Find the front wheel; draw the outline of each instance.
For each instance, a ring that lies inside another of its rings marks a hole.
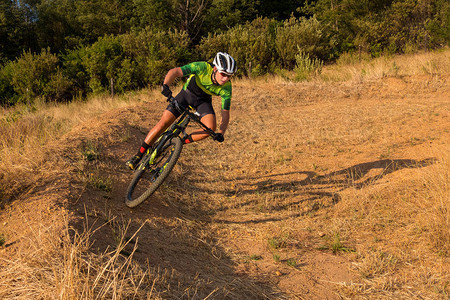
[[[176,137],[169,140],[167,140],[155,158],[153,164],[149,164],[149,160],[152,154],[152,152],[144,156],[141,163],[138,165],[133,178],[127,190],[125,202],[128,207],[134,207],[140,204],[152,195],[167,177],[175,165],[180,155],[183,145],[181,139]]]

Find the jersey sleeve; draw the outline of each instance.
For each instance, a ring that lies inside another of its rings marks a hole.
[[[183,71],[183,76],[187,76],[193,74],[198,74],[205,71],[206,67],[205,62],[192,62],[194,63],[190,63],[181,67],[182,73]]]

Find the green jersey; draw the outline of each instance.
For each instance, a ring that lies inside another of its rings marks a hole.
[[[220,96],[222,100],[222,109],[226,110],[230,109],[232,93],[232,86],[230,81],[227,82],[222,86],[214,84],[212,80],[213,66],[206,62],[195,62],[188,64],[181,67],[184,76],[189,76],[189,77],[183,88],[184,90],[188,90],[200,99],[211,100],[211,96]]]

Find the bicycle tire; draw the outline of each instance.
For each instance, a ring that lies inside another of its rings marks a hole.
[[[131,208],[137,206],[150,197],[164,181],[170,173],[175,165],[181,153],[183,143],[179,137],[177,137],[167,140],[160,153],[155,159],[159,162],[163,162],[161,171],[157,170],[155,171],[155,167],[159,168],[152,165],[152,168],[142,168],[138,167],[131,182],[130,183],[127,190],[127,195],[125,199],[125,204]],[[151,182],[148,188],[143,187],[143,192],[133,198],[133,193],[136,192],[136,188],[140,180],[143,178],[144,174],[150,171],[156,172],[153,176],[157,176],[155,180]],[[146,159],[148,160],[151,154],[147,154],[143,161],[144,164]],[[168,157],[166,157],[168,153]]]

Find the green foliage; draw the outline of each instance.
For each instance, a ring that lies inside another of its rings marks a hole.
[[[94,42],[99,38],[106,35],[116,35],[123,34],[129,31],[132,25],[133,2],[129,1],[111,0],[98,0],[94,1],[90,0],[78,0],[74,2],[76,15],[75,18],[82,31],[82,39],[89,42]]]
[[[97,145],[93,142],[92,141],[88,141],[83,147],[81,151],[82,156],[85,160],[90,162],[91,161],[97,160],[100,154],[100,152]]]
[[[283,66],[291,69],[296,65],[296,55],[301,51],[315,57],[322,57],[326,55],[327,44],[323,38],[322,29],[320,23],[314,18],[309,19],[303,18],[300,19],[292,18],[282,23],[269,19],[258,18],[252,22],[245,25],[239,25],[223,33],[217,34],[211,34],[206,38],[202,39],[197,49],[202,59],[211,59],[219,51],[225,51],[231,54],[238,62],[238,75],[251,75],[255,76],[260,75],[272,70],[274,65],[278,62]]]
[[[115,80],[116,74],[124,57],[124,55],[121,43],[120,38],[116,36],[105,36],[100,39],[90,47],[86,48],[85,54],[82,58],[82,64],[84,68],[89,76],[89,87],[94,94],[105,92],[108,87],[109,87],[111,79]]]
[[[350,51],[360,47],[369,52],[374,56],[378,56],[384,53],[402,53],[414,51],[421,49],[431,49],[447,44],[450,39],[450,30],[448,24],[450,20],[450,4],[444,0],[383,0],[369,1],[347,0],[317,0],[311,5],[307,5],[304,10],[310,14],[314,14],[323,25],[329,37],[327,39],[335,45],[329,56],[335,58],[341,53]]]
[[[69,79],[64,76],[58,65],[59,61],[57,56],[50,53],[49,49],[43,49],[40,54],[34,54],[30,52],[24,52],[21,57],[10,63],[6,66],[7,77],[10,81],[9,83],[18,95],[18,101],[30,103],[37,97],[42,97],[47,100],[56,99],[63,96],[70,87],[71,83]]]
[[[288,235],[284,234],[283,235],[271,238],[268,239],[268,243],[270,248],[273,249],[279,249],[284,248],[288,245],[289,237]]]
[[[149,26],[156,30],[161,30],[165,31],[170,29],[172,25],[171,14],[173,13],[169,7],[167,1],[147,0],[133,0],[134,5],[135,25],[140,28],[145,28]]]
[[[35,27],[34,29],[39,49],[49,47],[56,53],[61,52],[68,48],[71,48],[75,45],[70,41],[73,40],[72,36],[78,34],[79,29],[81,26],[75,21],[75,1],[69,0],[60,0],[56,1],[50,0],[41,0],[36,3],[36,14],[37,12]]]
[[[148,28],[142,31],[115,36],[111,35],[100,38],[90,46],[73,50],[62,56],[66,76],[72,80],[74,93],[85,96],[86,92],[95,93],[104,93],[110,91],[112,82],[115,93],[121,93],[126,91],[144,87],[148,85],[158,85],[163,79],[164,75],[169,69],[185,63],[189,61],[190,54],[188,50],[189,39],[186,33],[178,30],[162,31],[155,31]]]
[[[229,53],[237,60],[238,66],[237,75],[258,75],[266,73],[271,63],[274,59],[274,28],[277,24],[274,20],[258,18],[252,22],[245,25],[239,25],[221,34],[212,34],[202,40],[197,49],[202,59],[211,60],[218,51],[224,51]]]
[[[297,265],[297,261],[293,258],[289,258],[286,262],[287,265],[291,267],[296,268],[298,264]]]
[[[333,253],[336,254],[339,252],[355,252],[355,250],[351,248],[344,246],[340,237],[339,233],[335,233],[333,237],[332,238],[328,237],[328,244],[320,246],[318,249],[321,250],[332,250]]]
[[[147,28],[139,33],[133,33],[122,36],[123,49],[125,54],[130,60],[129,64],[135,65],[135,73],[137,82],[140,87],[144,86],[148,84],[155,85],[161,83],[165,74],[170,69],[185,63],[189,61],[190,54],[188,50],[189,39],[187,33],[179,30],[161,31],[155,31]]]
[[[389,53],[404,52],[407,44],[416,44],[418,48],[421,41],[425,42],[424,38],[425,30],[423,22],[426,14],[425,7],[421,7],[416,0],[405,0],[403,1],[397,1],[392,4],[390,8],[385,11],[386,16],[381,23],[381,26],[384,32],[377,38],[380,42]]]
[[[322,57],[326,56],[327,50],[327,46],[323,38],[324,37],[321,23],[314,17],[309,19],[303,18],[298,19],[294,18],[285,21],[282,26],[277,28],[275,44],[276,44],[276,50],[279,56],[282,66],[292,69],[296,63],[296,56],[299,50],[315,57]]]
[[[311,58],[309,54],[303,52],[303,50],[298,47],[298,54],[295,56],[296,60],[296,66],[294,70],[296,74],[296,80],[304,80],[308,78],[313,75],[320,75],[323,66],[323,62],[319,59],[315,58]]]
[[[0,1],[0,40],[2,41],[0,44],[0,63],[5,61],[14,57],[16,53],[17,41],[15,43],[14,41],[17,37],[14,31],[14,27],[18,27],[19,19],[17,15],[17,10],[12,1]]]
[[[446,45],[450,40],[450,2],[445,0],[437,0],[430,3],[430,12],[429,17],[426,21],[425,24],[427,31],[429,34],[428,47],[433,48],[437,47],[441,45]]]
[[[91,174],[88,175],[87,180],[87,184],[92,187],[99,190],[106,192],[111,192],[112,190],[112,185],[113,183],[111,178],[109,177],[103,177],[95,175],[91,173]]]
[[[17,95],[14,90],[12,85],[11,84],[12,71],[11,64],[7,64],[7,65],[0,69],[0,104],[3,105],[10,105],[16,103],[18,99],[17,100]]]
[[[251,21],[258,15],[258,5],[257,1],[245,0],[212,0],[210,5],[207,10],[207,13],[205,17],[205,23],[206,35],[210,32],[218,32],[216,33],[224,32],[231,28],[241,24],[241,25]]]
[[[88,71],[86,69],[83,64],[83,57],[86,56],[87,48],[78,48],[76,49],[67,51],[67,53],[61,56],[63,67],[64,74],[72,81],[72,96],[75,98],[81,98],[86,95],[88,91],[89,77]]]

